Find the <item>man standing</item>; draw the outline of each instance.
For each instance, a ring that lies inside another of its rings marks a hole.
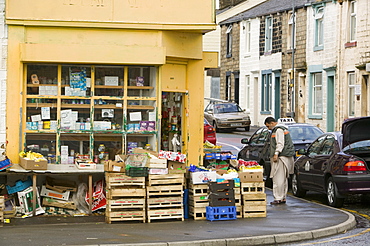
[[[284,204],[286,203],[286,197],[288,189],[288,180],[289,174],[293,173],[294,156],[295,154],[294,146],[290,135],[288,129],[282,125],[278,125],[277,121],[272,117],[267,117],[264,122],[267,128],[271,130],[270,143],[270,151],[271,169],[270,178],[272,178],[273,184],[273,191],[274,201],[269,204],[273,205]]]

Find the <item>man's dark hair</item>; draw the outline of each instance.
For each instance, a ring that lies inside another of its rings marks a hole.
[[[269,124],[273,122],[278,122],[274,119],[276,118],[271,117],[267,117],[264,122],[265,125],[266,123]]]

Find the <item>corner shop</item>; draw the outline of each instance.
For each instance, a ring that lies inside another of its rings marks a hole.
[[[7,156],[15,163],[19,163],[19,153],[25,145],[40,144],[51,152],[54,147],[57,164],[61,161],[60,154],[62,145],[72,145],[75,152],[82,152],[92,158],[98,153],[96,148],[102,142],[111,144],[113,139],[117,143],[116,151],[126,152],[128,142],[152,143],[153,150],[158,151],[163,138],[163,132],[158,128],[163,122],[162,92],[182,94],[181,117],[181,151],[187,154],[188,163],[197,164],[202,161],[203,97],[203,72],[205,67],[217,67],[217,54],[202,52],[202,34],[215,29],[214,4],[210,1],[200,2],[196,1],[172,1],[165,4],[158,0],[150,1],[145,5],[140,3],[114,0],[101,2],[95,1],[88,4],[83,1],[56,1],[47,5],[41,0],[31,1],[6,1],[6,22],[8,26],[8,41],[7,114]],[[129,132],[126,125],[129,113],[140,113],[144,122],[155,114],[156,131]],[[84,122],[77,120],[78,123],[85,123],[89,117],[91,125],[90,130],[63,129],[61,124],[62,110],[69,110],[77,112]],[[50,114],[50,120],[46,119],[41,121],[57,121],[57,129],[46,129],[48,124],[36,130],[27,130],[27,121],[41,114],[41,106]],[[103,130],[94,128],[94,123],[103,121],[98,116],[102,114],[101,108],[109,114],[113,111],[119,122],[120,129]],[[82,87],[86,90],[86,94],[69,93],[66,76],[70,82],[73,73],[85,73],[88,79]],[[144,86],[139,88],[130,84],[130,76],[133,72],[135,77],[144,77]],[[32,84],[31,75],[38,73],[39,84]],[[112,77],[110,82],[105,80],[105,76]],[[46,143],[41,143],[39,139],[46,139]]]

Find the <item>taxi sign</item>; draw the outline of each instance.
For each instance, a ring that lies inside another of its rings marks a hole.
[[[292,118],[279,118],[278,121],[278,123],[296,123],[294,119]]]

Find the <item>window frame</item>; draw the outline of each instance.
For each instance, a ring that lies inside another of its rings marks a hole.
[[[314,17],[315,21],[315,30],[314,41],[315,49],[323,49],[324,41],[324,7],[322,6],[320,6],[316,8],[315,9]]]
[[[273,31],[273,17],[269,16],[265,18],[265,47],[264,51],[266,52],[270,52],[272,51],[272,47]]]
[[[287,49],[295,49],[296,47],[296,13],[290,13],[290,16],[288,22],[288,30]],[[294,42],[293,44],[292,40],[294,36]],[[294,15],[294,20],[293,18]]]
[[[311,111],[313,115],[322,115],[323,107],[322,103],[323,101],[323,79],[322,81],[323,76],[322,72],[315,72],[317,73],[312,73],[312,100]],[[318,102],[319,98],[317,97],[322,97],[320,98],[321,102],[321,107],[319,111],[318,105],[320,105]],[[321,84],[318,84],[317,81],[318,78],[321,78]],[[320,90],[321,91],[321,95],[317,92]]]
[[[248,55],[251,51],[251,21],[246,21],[245,24],[245,46],[244,51],[245,49],[245,54]]]
[[[347,73],[348,91],[348,116],[353,117],[355,116],[355,101],[356,101],[355,97],[356,77],[355,72],[349,72]]]
[[[272,110],[272,73],[265,73],[263,74],[262,75],[261,94],[261,112],[265,113],[266,114],[270,114]]]
[[[231,24],[227,27],[226,34],[226,57],[232,57],[232,41],[233,43],[232,33],[233,25]]]
[[[348,15],[349,21],[348,36],[349,42],[355,42],[356,40],[357,19],[357,1],[350,1],[349,4],[349,8],[348,12],[349,16]]]

